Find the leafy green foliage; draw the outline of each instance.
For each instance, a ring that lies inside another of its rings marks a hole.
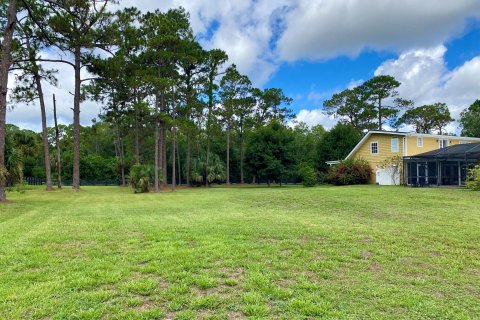
[[[349,159],[344,161],[339,164],[331,167],[329,171],[328,178],[329,183],[337,185],[345,185],[364,184],[368,183],[370,177],[373,171],[367,161],[355,159]]]
[[[378,129],[383,130],[383,123],[386,121],[394,121],[401,109],[405,109],[413,104],[413,102],[399,97],[398,96],[397,88],[402,84],[392,76],[388,75],[378,75],[365,82],[361,86],[362,93],[368,101],[374,105],[378,121]],[[384,102],[389,99],[392,99],[393,103],[388,105]]]
[[[195,157],[192,162],[191,171],[191,177],[193,182],[198,185],[204,183],[205,179],[205,172],[209,172],[208,173],[207,178],[209,183],[221,183],[225,181],[226,177],[225,165],[221,160],[217,154],[212,154],[209,160],[208,170],[206,171],[206,162],[203,156],[199,157]]]
[[[301,175],[303,185],[306,187],[312,187],[316,185],[317,183],[317,174],[315,170],[312,166],[308,165],[303,165],[298,169],[300,177]]]
[[[342,123],[348,124],[360,131],[367,129],[374,129],[379,125],[375,123],[377,115],[374,105],[369,101],[368,97],[365,93],[364,87],[356,87],[352,89],[347,89],[339,93],[334,94],[331,99],[324,101],[324,108],[327,114],[336,117],[334,118],[339,118]]]
[[[153,166],[136,164],[131,167],[129,175],[129,180],[131,185],[136,193],[145,193],[150,191],[153,185],[154,177],[154,170]]]
[[[274,120],[272,123],[265,127],[261,127],[251,134],[249,138],[249,142],[247,146],[247,165],[252,173],[259,179],[266,179],[270,184],[270,181],[278,181],[289,178],[292,173],[295,164],[294,153],[294,137],[291,129]]]
[[[343,160],[361,139],[361,133],[351,125],[339,123],[329,131],[324,134],[322,139],[318,142],[316,163],[318,171],[325,172],[328,170],[328,166],[325,161]]]
[[[471,169],[470,169],[467,176],[466,187],[472,190],[476,191],[480,191],[480,165],[478,165]]]
[[[462,135],[467,136],[476,137],[480,137],[480,100],[477,100],[465,110],[461,114],[461,116],[459,121],[461,125],[462,129]]]
[[[257,89],[253,89],[253,94],[257,100],[257,105],[256,118],[258,124],[262,124],[268,121],[275,120],[281,122],[283,122],[289,119],[295,118],[295,115],[292,110],[288,107],[293,100],[285,95],[282,89],[278,88],[268,88],[263,90]]]
[[[438,102],[430,105],[425,105],[412,109],[406,111],[397,121],[397,125],[405,124],[414,126],[417,133],[431,133],[432,130],[437,130],[439,134],[442,134],[444,127],[454,120],[451,116],[449,109],[445,103]]]

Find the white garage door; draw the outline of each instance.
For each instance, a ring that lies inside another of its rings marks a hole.
[[[399,185],[400,183],[400,174],[399,170],[395,167],[389,167],[385,168],[377,168],[376,173],[376,183],[380,185]]]

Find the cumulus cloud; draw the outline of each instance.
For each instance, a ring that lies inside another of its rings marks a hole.
[[[311,110],[303,109],[298,112],[296,119],[296,122],[302,122],[306,123],[309,127],[319,124],[323,126],[327,130],[331,129],[337,122],[334,118],[325,114],[322,109],[315,109]]]
[[[438,101],[447,103],[450,107],[453,117],[458,117],[461,111],[479,98],[480,86],[478,79],[480,72],[480,55],[466,62],[462,65],[452,70],[446,69],[445,56],[446,49],[442,44],[431,48],[414,50],[407,51],[400,55],[398,59],[386,61],[376,69],[375,74],[388,74],[393,76],[402,83],[399,89],[399,93],[404,97],[413,100],[417,106],[425,104],[433,103]]]
[[[134,0],[121,2],[120,7],[135,6],[144,11],[164,10],[182,6],[190,13],[192,29],[205,49],[220,48],[226,51],[232,63],[236,63],[240,72],[248,75],[256,86],[263,86],[284,62],[290,62],[303,59],[322,60],[341,55],[354,56],[364,50],[393,50],[399,52],[406,52],[410,55],[398,58],[397,67],[392,60],[381,67],[397,70],[400,75],[400,64],[404,67],[415,64],[417,69],[408,69],[413,80],[419,79],[420,70],[429,70],[434,75],[433,79],[425,76],[410,86],[416,98],[428,100],[431,88],[445,83],[443,91],[448,96],[457,95],[457,100],[466,101],[470,99],[472,90],[478,88],[472,81],[480,61],[473,59],[451,74],[447,72],[443,60],[442,48],[433,46],[462,33],[469,17],[480,18],[480,2],[476,0],[445,1],[441,0],[403,0],[247,0],[243,1],[229,0],[222,1],[200,0],[193,1],[181,0]],[[71,124],[73,99],[69,92],[73,92],[73,76],[69,66],[56,65],[59,70],[60,88],[46,88],[46,95],[49,100],[52,92],[56,92],[59,106],[59,114],[62,122]],[[16,105],[14,111],[8,113],[8,121],[37,131],[40,117],[37,106]],[[100,112],[100,106],[92,102],[83,102],[81,116],[82,124],[89,124],[91,119]],[[416,48],[430,46],[438,52],[411,51]],[[309,101],[320,100],[322,94],[312,90]]]
[[[365,49],[400,51],[421,46],[428,46],[442,42],[457,34],[461,33],[464,28],[467,17],[480,17],[480,2],[476,0],[460,0],[454,1],[432,0],[405,0],[401,1],[393,0],[337,0],[333,1],[319,0],[298,0],[294,8],[285,16],[287,28],[278,42],[278,53],[281,60],[294,61],[300,59],[326,59],[341,55],[355,56]]]
[[[225,51],[229,55],[230,63],[235,63],[240,72],[248,75],[256,86],[261,86],[267,82],[273,73],[277,70],[278,62],[276,55],[272,50],[272,41],[275,41],[276,34],[283,20],[284,10],[292,5],[293,0],[256,0],[240,1],[230,0],[220,1],[200,0],[196,1],[174,0],[160,2],[156,1],[137,1],[124,2],[121,6],[136,6],[143,11],[152,11],[156,9],[165,10],[169,8],[184,7],[190,14],[192,28],[199,41],[206,49],[219,48]]]

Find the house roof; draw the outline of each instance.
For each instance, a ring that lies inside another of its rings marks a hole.
[[[427,152],[408,157],[403,157],[406,159],[476,159],[480,160],[480,142],[478,143],[473,143],[461,144],[453,145],[448,147]]]
[[[480,141],[480,138],[470,137],[451,136],[447,135],[423,134],[425,133],[407,132],[388,131],[378,130],[374,130],[366,132],[367,133],[354,148],[347,156],[345,159],[348,159],[355,154],[358,150],[364,143],[372,134],[381,134],[401,136],[412,136],[433,137],[439,139],[450,139],[454,138],[466,141]]]

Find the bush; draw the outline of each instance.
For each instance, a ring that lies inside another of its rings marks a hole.
[[[328,175],[328,182],[335,185],[345,185],[364,184],[368,183],[370,177],[372,173],[372,170],[367,162],[363,160],[345,160],[339,164],[334,166],[330,168]]]
[[[301,166],[298,172],[300,177],[302,178],[303,184],[306,187],[312,187],[316,185],[317,183],[317,176],[316,172],[314,168],[308,165],[303,165],[305,166]]]
[[[154,178],[154,174],[155,170],[154,170],[153,166],[144,165],[136,164],[131,167],[129,176],[129,180],[131,185],[134,189],[135,193],[144,193],[149,192],[153,184]]]
[[[466,186],[469,189],[477,191],[480,191],[480,165],[478,165],[473,168],[469,170],[467,177]]]

